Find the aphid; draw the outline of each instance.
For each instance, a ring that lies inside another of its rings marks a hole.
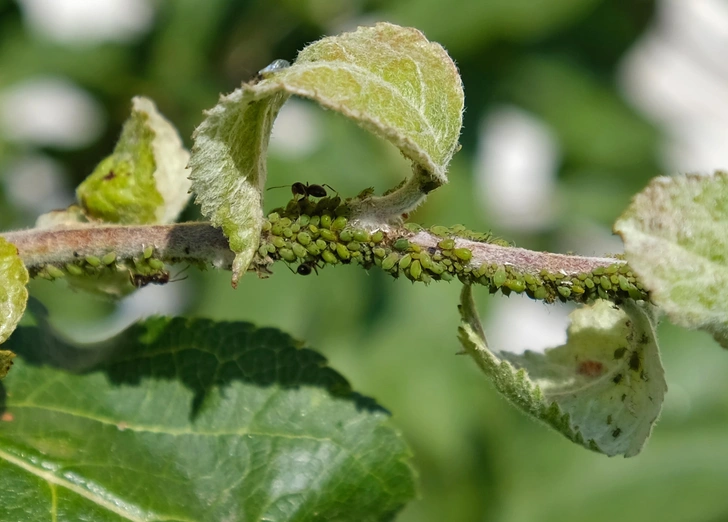
[[[262,79],[267,77],[274,73],[287,68],[291,65],[287,60],[281,59],[276,59],[258,72],[258,79]]]

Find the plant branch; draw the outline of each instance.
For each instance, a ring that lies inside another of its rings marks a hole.
[[[495,292],[526,292],[530,297],[550,302],[558,300],[584,301],[599,297],[615,300],[626,297],[646,300],[647,296],[624,261],[607,257],[587,257],[534,251],[472,238],[473,233],[457,228],[432,227],[429,231],[412,224],[386,227],[386,232],[372,234],[347,227],[345,221],[332,226],[322,245],[320,237],[317,243],[325,249],[311,249],[314,244],[302,237],[300,231],[324,229],[309,223],[303,227],[291,220],[271,213],[261,233],[261,247],[251,267],[261,275],[269,274],[268,267],[280,259],[294,266],[314,264],[320,268],[329,264],[357,262],[367,268],[378,266],[395,276],[404,275],[414,281],[449,280],[456,277],[467,283],[483,284]],[[49,265],[62,270],[70,264],[82,262],[89,257],[102,258],[113,252],[115,261],[135,261],[151,257],[165,263],[185,262],[230,270],[234,257],[222,232],[208,223],[197,222],[168,225],[114,226],[92,226],[69,229],[33,229],[4,233],[1,237],[14,244],[32,276],[43,275]],[[299,274],[307,274],[311,270],[299,270]]]

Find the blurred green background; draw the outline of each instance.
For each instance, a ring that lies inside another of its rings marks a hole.
[[[620,248],[610,233],[610,225],[650,178],[669,169],[671,127],[637,102],[652,99],[650,83],[641,83],[631,56],[658,31],[668,2],[588,0],[348,0],[206,1],[186,0],[0,1],[0,227],[8,229],[32,226],[37,213],[70,203],[73,189],[112,148],[134,95],[148,95],[177,127],[187,143],[204,110],[277,57],[291,60],[308,41],[381,20],[417,27],[447,48],[460,68],[467,97],[461,150],[451,166],[450,183],[433,194],[412,219],[426,225],[463,223],[475,230],[491,230],[528,248],[600,255]],[[236,292],[230,288],[229,273],[189,273],[189,279],[144,292],[120,306],[71,292],[61,284],[33,282],[30,290],[48,306],[57,325],[78,338],[98,336],[141,313],[168,312],[279,327],[325,354],[357,391],[374,397],[389,410],[414,451],[421,482],[421,498],[402,511],[399,521],[610,521],[619,520],[728,521],[728,379],[728,357],[708,336],[663,324],[660,333],[669,389],[661,421],[641,456],[627,460],[592,454],[521,415],[500,397],[467,359],[456,356],[458,284],[414,285],[348,267],[323,270],[319,277],[300,277],[280,266],[268,281],[245,276]],[[329,183],[345,197],[371,185],[383,192],[408,173],[408,165],[397,152],[337,115],[294,100],[277,122],[269,160],[269,184]],[[564,312],[478,291],[485,322],[502,348],[544,348],[564,330]],[[266,194],[269,209],[288,199],[290,193],[283,189]],[[183,218],[200,218],[192,205]],[[624,96],[637,86],[641,95]]]

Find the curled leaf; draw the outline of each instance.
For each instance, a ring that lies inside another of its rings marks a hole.
[[[430,42],[417,30],[384,23],[336,36],[325,38],[306,47],[290,67],[279,61],[264,69],[256,80],[221,98],[217,106],[207,112],[207,118],[197,129],[190,163],[192,186],[204,214],[223,229],[236,256],[233,268],[233,285],[248,267],[258,246],[259,231],[263,218],[261,193],[266,181],[265,156],[273,121],[283,103],[292,94],[312,99],[323,106],[343,114],[371,132],[390,141],[407,157],[413,161],[414,181],[378,205],[385,210],[373,208],[372,212],[399,214],[421,201],[425,194],[446,181],[447,166],[458,145],[464,100],[461,81],[456,66],[441,46]]]
[[[621,235],[625,245],[625,253],[628,261],[650,293],[651,299],[674,323],[684,327],[707,330],[724,348],[728,348],[728,301],[724,290],[728,285],[728,173],[717,172],[712,176],[693,175],[656,178],[638,195],[614,225],[615,232]]]
[[[470,286],[465,286],[461,296],[461,323],[459,337],[466,351],[506,398],[529,415],[549,425],[571,440],[587,448],[612,456],[622,454],[626,457],[637,455],[643,447],[660,412],[666,387],[651,317],[646,309],[629,300],[620,308],[603,299],[572,312],[567,343],[544,353],[525,352],[521,355],[491,350],[488,346],[474,306]]]
[[[190,183],[186,166],[190,155],[184,148],[176,130],[158,111],[151,101],[141,96],[132,99],[132,114],[125,124],[113,153],[99,163],[92,174],[77,188],[77,197],[86,214],[91,218],[107,222],[126,224],[145,224],[173,222],[188,202]]]
[[[25,310],[28,298],[27,285],[29,278],[28,272],[23,262],[19,257],[17,248],[0,236],[0,343],[5,342],[15,329]]]

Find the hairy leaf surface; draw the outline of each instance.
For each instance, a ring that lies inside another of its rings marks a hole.
[[[418,30],[380,22],[375,27],[362,27],[351,33],[325,38],[306,47],[291,67],[275,66],[261,72],[261,77],[222,97],[196,131],[191,161],[193,189],[204,214],[224,230],[237,257],[233,267],[233,285],[249,266],[256,248],[263,216],[262,193],[266,180],[265,156],[274,118],[287,98],[293,94],[311,99],[350,118],[366,129],[390,141],[412,160],[416,171],[431,179],[434,187],[445,182],[447,166],[458,145],[464,101],[461,81],[455,65],[441,45],[429,42]]]
[[[571,440],[588,448],[612,456],[621,454],[627,457],[637,455],[643,447],[660,412],[667,387],[652,324],[653,319],[647,310],[631,301],[626,302],[622,308],[616,308],[611,302],[601,300],[572,312],[567,344],[541,353],[527,352],[520,354],[494,351],[487,346],[486,338],[474,307],[471,288],[466,285],[461,296],[461,323],[459,337],[466,351],[506,398],[528,414],[548,424]]]
[[[628,261],[649,291],[653,302],[668,315],[672,322],[681,326],[706,330],[724,347],[728,349],[728,302],[724,290],[728,285],[728,172],[717,172],[712,176],[693,175],[655,178],[636,198],[615,224],[614,230],[622,236]]]
[[[13,332],[24,313],[28,298],[28,293],[26,288],[29,278],[28,271],[19,256],[17,247],[0,237],[0,343],[4,343]]]

